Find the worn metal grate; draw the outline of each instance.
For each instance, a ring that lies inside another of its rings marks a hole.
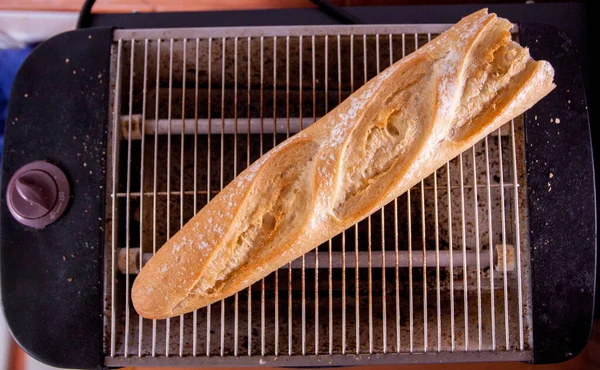
[[[137,364],[325,365],[433,361],[429,355],[414,357],[412,353],[429,353],[436,361],[493,360],[525,360],[531,357],[531,333],[528,304],[528,257],[525,227],[522,120],[510,122],[365,220],[235,296],[192,313],[162,321],[141,319],[130,304],[130,287],[139,269],[155,251],[234,177],[272,147],[317,120],[381,70],[421,46],[446,29],[446,25],[397,25],[393,26],[339,26],[115,31],[112,66],[112,107],[107,194],[105,341],[105,363],[110,366]]]

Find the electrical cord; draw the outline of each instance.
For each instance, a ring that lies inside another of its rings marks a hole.
[[[311,0],[311,2],[317,6],[321,10],[330,16],[338,21],[343,24],[362,24],[363,22],[359,19],[344,10],[343,9],[332,4],[326,0]]]
[[[85,28],[89,28],[91,24],[91,10],[95,2],[95,0],[85,0],[85,1],[80,11],[76,27],[78,29]]]

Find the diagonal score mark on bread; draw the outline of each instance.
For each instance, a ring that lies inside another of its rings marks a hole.
[[[511,41],[511,22],[481,10],[467,17],[432,41],[379,74],[315,124],[274,148],[237,177],[158,251],[136,278],[132,291],[133,304],[140,315],[154,319],[170,317],[191,311],[227,297],[259,280],[286,263],[304,254],[377,210],[509,120],[525,111],[553,89],[553,70],[549,63],[531,60],[528,50]]]
[[[285,244],[292,237],[297,235],[301,226],[305,224],[311,213],[312,205],[312,187],[304,185],[304,181],[315,169],[314,157],[319,148],[318,144],[309,140],[301,139],[290,143],[285,150],[285,154],[276,163],[277,171],[259,171],[253,181],[255,185],[249,195],[261,193],[260,197],[247,196],[238,218],[244,220],[244,227],[232,230],[231,237],[209,259],[210,268],[197,280],[190,293],[211,295],[218,292],[224,280],[251,257],[257,247],[265,248],[264,253],[275,252],[281,244]],[[293,212],[285,211],[292,208]]]

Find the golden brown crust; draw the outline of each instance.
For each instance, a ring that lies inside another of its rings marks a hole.
[[[160,319],[188,312],[227,297],[257,281],[286,263],[298,257],[367,216],[407,190],[414,184],[506,122],[529,108],[553,89],[553,69],[547,62],[536,62],[530,58],[528,51],[510,40],[511,23],[484,9],[469,16],[422,48],[383,71],[315,124],[276,147],[238,176],[159,250],[136,278],[132,291],[132,301],[139,314],[147,318]]]

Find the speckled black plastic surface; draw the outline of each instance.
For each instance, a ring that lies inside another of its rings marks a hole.
[[[553,27],[539,24],[521,24],[520,42],[529,47],[534,58],[548,60],[554,65],[556,89],[549,95],[525,113],[527,186],[528,191],[529,239],[531,249],[534,363],[550,363],[564,361],[578,354],[587,343],[591,330],[593,316],[596,263],[596,208],[593,159],[587,107],[578,53],[570,38]]]
[[[102,365],[102,283],[104,208],[103,192],[106,138],[110,47],[112,32],[106,28],[71,32],[57,36],[36,48],[22,66],[14,82],[7,123],[3,158],[0,221],[0,275],[2,304],[5,316],[12,334],[22,348],[35,358],[52,366],[75,368],[96,368]],[[6,188],[11,177],[21,166],[37,160],[45,160],[57,165],[66,173],[71,189],[71,202],[59,220],[43,229],[27,227],[16,221],[9,212],[6,202]]]

